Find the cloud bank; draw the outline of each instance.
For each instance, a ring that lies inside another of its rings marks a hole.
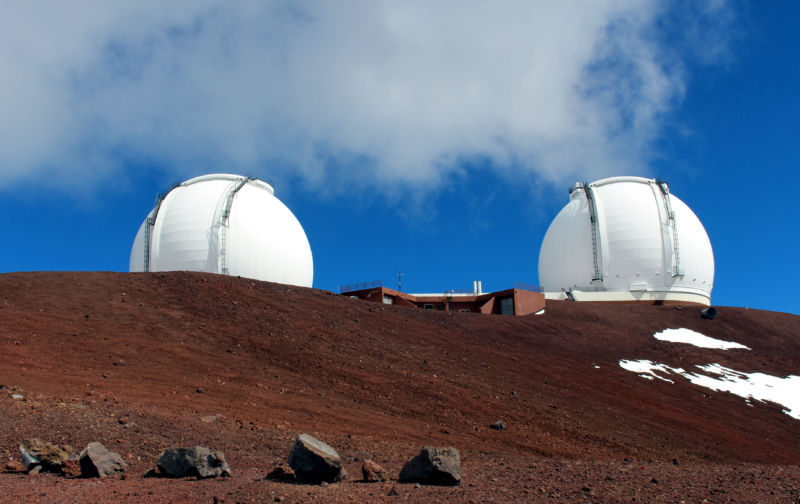
[[[155,167],[177,177],[213,171],[272,173],[279,177],[297,177],[312,184],[435,187],[474,161],[489,162],[494,169],[559,181],[645,171],[665,119],[681,100],[688,81],[686,62],[712,63],[723,57],[732,9],[722,1],[682,4],[628,0],[467,2],[461,1],[225,1],[217,0],[54,2],[13,1],[5,5],[0,27],[0,189],[37,177],[58,183],[91,185],[91,181]]]

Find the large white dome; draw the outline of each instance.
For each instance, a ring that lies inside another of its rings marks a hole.
[[[159,200],[140,227],[133,244],[130,259],[130,272],[187,270],[227,274],[286,284],[311,287],[313,279],[313,263],[310,245],[301,225],[289,209],[275,197],[273,187],[264,181],[231,174],[212,174],[191,179],[175,187]]]
[[[539,259],[539,282],[549,298],[568,297],[579,300],[631,300],[648,301],[671,300],[709,304],[714,275],[714,258],[709,238],[703,226],[692,210],[670,192],[666,182],[637,177],[615,177],[588,184],[579,182],[570,189],[570,201],[559,213],[549,227],[542,244]]]

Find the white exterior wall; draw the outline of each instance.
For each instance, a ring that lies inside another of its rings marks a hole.
[[[152,229],[150,245],[150,271],[172,271],[181,270],[223,273],[223,260],[229,274],[267,281],[310,287],[313,281],[313,261],[309,243],[300,223],[286,206],[275,197],[271,185],[259,180],[249,180],[232,196],[228,221],[223,223],[223,216],[228,199],[234,189],[243,182],[243,176],[220,174],[200,177],[185,182],[168,193],[161,203]],[[131,250],[130,271],[145,271],[146,218],[138,232]],[[155,207],[147,217],[155,213]]]

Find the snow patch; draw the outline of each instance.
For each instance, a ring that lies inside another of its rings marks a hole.
[[[747,405],[752,406],[751,400],[774,402],[784,407],[784,413],[800,421],[800,376],[790,375],[783,378],[762,373],[745,373],[713,363],[706,365],[696,365],[704,374],[696,372],[687,372],[681,368],[675,368],[648,360],[620,360],[619,364],[622,368],[636,373],[640,376],[650,380],[657,379],[673,383],[673,381],[656,373],[667,375],[673,374],[682,376],[694,384],[716,391],[729,392],[744,398]]]
[[[725,341],[709,337],[695,331],[685,328],[679,328],[677,329],[666,329],[661,332],[655,333],[654,337],[659,340],[680,343],[685,343],[704,348],[723,349],[723,350],[740,348],[750,350],[747,346],[734,342]]]
[[[636,361],[624,360],[620,360],[619,365],[625,369],[637,373],[639,376],[650,380],[657,379],[671,383],[675,383],[672,380],[658,375],[657,372],[669,375],[671,373],[681,374],[685,372],[682,368],[672,368],[663,364],[659,364],[648,360],[640,360]]]
[[[695,373],[683,375],[693,383],[717,391],[723,391],[732,393],[748,399],[773,402],[785,406],[784,412],[794,418],[800,420],[800,376],[790,375],[784,378],[761,373],[744,373],[716,364],[710,364],[703,366],[695,366],[705,372],[719,377],[715,378]]]

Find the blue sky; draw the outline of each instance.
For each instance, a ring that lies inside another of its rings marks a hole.
[[[489,8],[480,3],[378,2],[206,2],[155,2],[83,3],[80,9],[57,2],[11,5],[0,22],[0,175],[0,219],[6,232],[0,252],[0,271],[59,270],[126,270],[132,239],[158,193],[191,176],[216,172],[240,173],[273,179],[277,195],[297,216],[309,237],[315,261],[315,287],[336,290],[339,285],[377,279],[394,288],[398,270],[404,273],[404,290],[422,292],[471,287],[473,280],[482,280],[485,290],[507,289],[514,281],[537,284],[538,251],[548,224],[567,202],[570,183],[620,174],[666,178],[673,192],[693,209],[707,229],[715,252],[716,272],[712,303],[800,313],[800,274],[796,265],[800,211],[792,180],[800,161],[796,144],[800,134],[800,37],[795,26],[800,7],[796,2],[558,2],[524,2]]]

